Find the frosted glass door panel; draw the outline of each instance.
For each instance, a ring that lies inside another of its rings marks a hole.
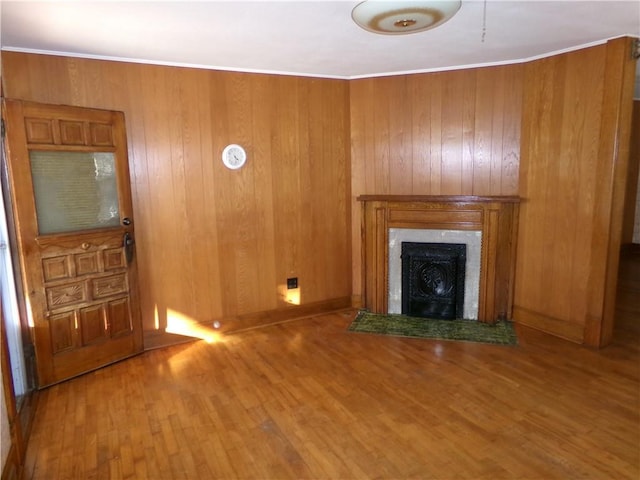
[[[105,152],[70,152],[48,151],[30,151],[30,158],[39,234],[50,234],[118,226],[120,222],[120,218],[114,153]]]

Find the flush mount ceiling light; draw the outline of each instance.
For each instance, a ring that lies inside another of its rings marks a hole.
[[[357,5],[352,11],[352,18],[360,27],[373,33],[390,34],[403,34],[414,33],[430,29],[439,26],[451,18],[459,9],[461,5],[461,0],[449,1],[399,1],[367,0]]]

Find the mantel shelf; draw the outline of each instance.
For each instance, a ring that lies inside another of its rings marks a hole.
[[[364,202],[369,201],[404,202],[416,202],[439,203],[461,203],[465,204],[484,203],[491,203],[495,202],[502,203],[520,203],[520,197],[516,196],[477,196],[455,195],[359,195],[356,200]]]

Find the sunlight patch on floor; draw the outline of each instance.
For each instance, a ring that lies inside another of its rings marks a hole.
[[[213,343],[221,341],[221,335],[212,328],[203,325],[190,317],[179,312],[168,308],[167,311],[167,326],[165,330],[168,334],[169,333],[192,337],[201,339],[209,343]]]

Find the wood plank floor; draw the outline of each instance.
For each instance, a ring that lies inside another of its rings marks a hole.
[[[27,454],[26,478],[41,479],[214,479],[370,478],[501,479],[640,479],[640,284],[640,261],[626,263],[614,344],[601,350],[590,349],[520,327],[518,347],[509,347],[396,338],[346,332],[354,311],[331,314],[227,336],[213,343],[198,342],[157,350],[43,390]]]

